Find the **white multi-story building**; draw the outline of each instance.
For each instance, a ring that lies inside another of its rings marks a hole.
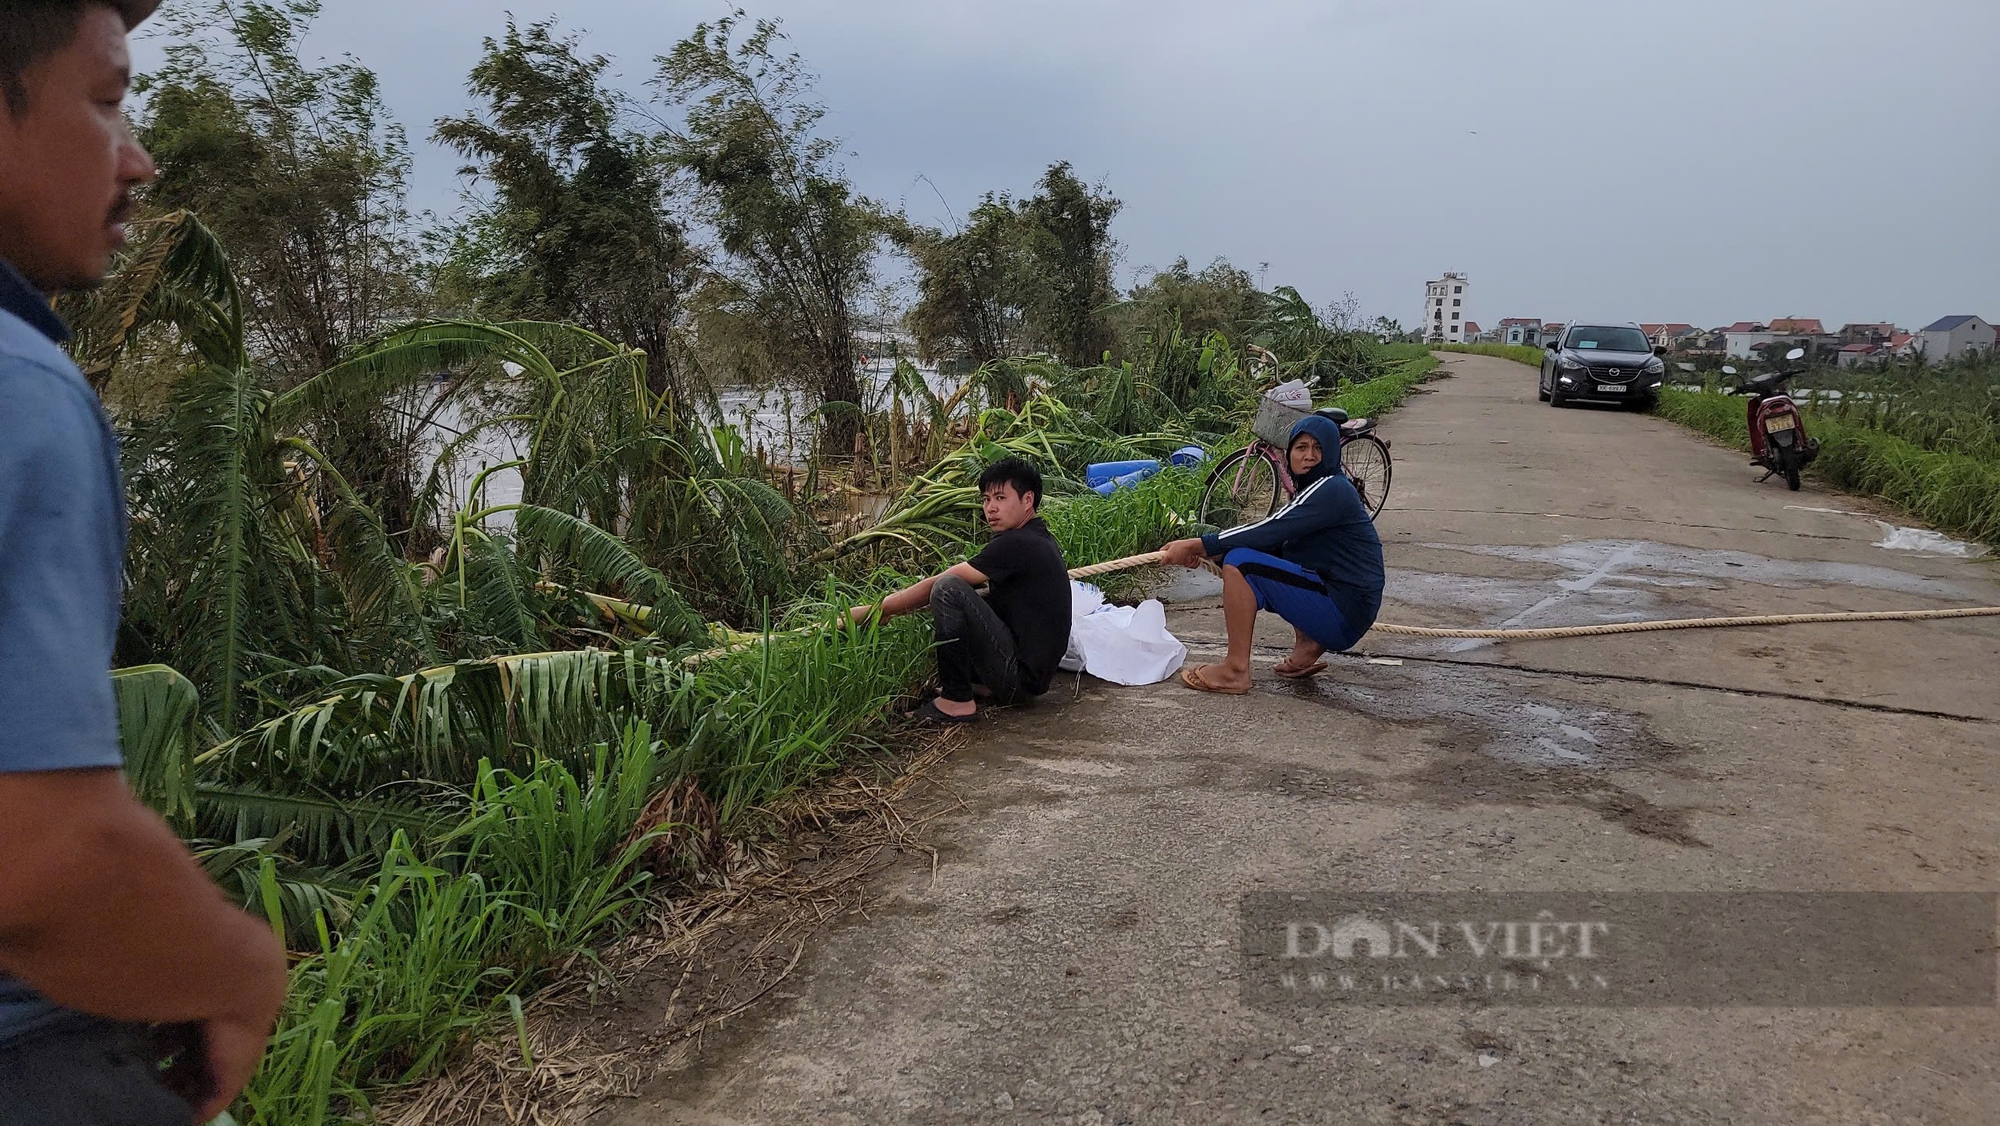
[[[1457,272],[1447,272],[1439,279],[1427,282],[1425,303],[1421,325],[1425,341],[1435,343],[1462,343],[1467,339],[1464,328],[1467,318],[1466,301],[1469,282],[1465,274]]]

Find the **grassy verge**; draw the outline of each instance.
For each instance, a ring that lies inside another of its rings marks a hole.
[[[1891,433],[1844,423],[1820,411],[1808,417],[1809,432],[1823,444],[1810,472],[1833,487],[1883,498],[1944,532],[1991,543],[2000,543],[2000,462],[1959,453],[1929,450]],[[1664,388],[1658,413],[1740,450],[1749,450],[1744,400],[1715,392],[1691,392]]]
[[[1395,356],[1400,361],[1387,374],[1360,384],[1344,385],[1327,405],[1336,406],[1347,411],[1353,417],[1381,417],[1402,403],[1418,385],[1435,377],[1441,363],[1420,345],[1390,345],[1390,349],[1414,349],[1413,354]]]
[[[1438,350],[1492,356],[1511,360],[1539,368],[1544,354],[1543,349],[1531,346],[1493,343],[1472,343],[1468,344],[1447,344],[1432,346]]]
[[[419,810],[390,798],[414,783],[382,786],[373,813],[351,806],[341,831],[360,839],[388,829],[386,844],[353,850],[378,856],[343,897],[301,901],[270,854],[248,858],[265,913],[286,937],[293,961],[287,1004],[269,1050],[239,1105],[256,1124],[322,1123],[364,1117],[378,1095],[427,1078],[475,1037],[510,1034],[528,997],[617,935],[653,893],[674,893],[734,835],[758,832],[767,805],[881,743],[888,704],[923,676],[930,640],[920,621],[903,620],[851,634],[842,632],[730,654],[692,666],[643,652],[567,651],[428,669],[406,699],[384,708],[374,700],[390,686],[358,677],[242,748],[271,770],[271,759],[304,759],[322,773],[368,747],[393,747],[412,766],[447,728],[456,754],[480,753],[464,779],[443,756],[428,762]],[[857,594],[831,585],[793,610],[792,620],[823,620]]]
[[[454,1049],[515,1011],[554,966],[630,916],[642,901],[652,875],[639,864],[662,830],[634,833],[657,768],[658,746],[643,725],[635,725],[615,750],[600,747],[594,772],[581,781],[557,762],[545,762],[526,778],[485,770],[464,817],[440,842],[419,844],[399,832],[378,870],[339,918],[318,918],[316,950],[295,957],[284,1009],[268,1050],[238,1105],[252,1123],[321,1123],[368,1115],[374,1091],[425,1077]],[[267,880],[266,907],[276,921],[280,910],[275,882]]]

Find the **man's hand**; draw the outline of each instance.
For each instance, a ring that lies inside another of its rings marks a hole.
[[[1181,566],[1192,569],[1199,566],[1207,554],[1200,538],[1187,538],[1169,542],[1161,550],[1164,563]]]
[[[854,605],[843,617],[842,624],[851,628],[858,628],[866,624],[878,612],[878,607],[873,604]]]
[[[285,952],[269,926],[226,900],[163,820],[132,798],[118,770],[94,769],[0,774],[0,923],[0,970],[24,980],[50,1001],[126,1023],[199,1024],[210,1071],[203,1122],[228,1105],[251,1075],[284,995],[287,975]]]
[[[264,1051],[276,1017],[283,1004],[285,976],[279,975],[274,991],[269,981],[263,982],[254,995],[243,998],[250,1006],[247,1012],[216,1017],[204,1022],[203,1029],[212,1086],[209,1101],[197,1109],[194,1122],[209,1122],[227,1109],[251,1078]]]

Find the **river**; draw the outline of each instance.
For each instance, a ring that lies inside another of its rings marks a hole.
[[[738,386],[718,389],[713,410],[705,404],[700,411],[708,425],[727,423],[736,426],[748,447],[761,447],[772,463],[795,463],[805,452],[813,426],[808,399],[796,389]],[[468,488],[487,468],[527,457],[527,434],[510,427],[484,430],[453,475],[451,505],[464,506]],[[507,469],[488,475],[482,487],[484,507],[519,503],[523,486],[518,469]],[[427,457],[435,457],[445,444],[463,432],[469,422],[457,403],[440,411],[427,436]],[[870,359],[861,370],[872,401],[879,401],[894,373],[894,359]],[[961,379],[942,376],[933,365],[919,368],[928,386],[941,397],[948,397],[962,385]],[[492,527],[511,527],[511,511],[488,518]]]

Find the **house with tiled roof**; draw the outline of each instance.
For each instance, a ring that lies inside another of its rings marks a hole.
[[[1843,325],[1839,332],[1839,340],[1843,346],[1850,344],[1883,344],[1898,331],[1894,324],[1885,322],[1851,323]]]
[[[1770,322],[1769,328],[1774,333],[1785,336],[1817,336],[1826,335],[1820,320],[1813,318],[1779,318]]]
[[[1654,345],[1674,349],[1683,346],[1696,331],[1692,325],[1675,322],[1663,322],[1661,323],[1641,323],[1640,327]]]
[[[1738,321],[1722,330],[1725,337],[1724,352],[1729,358],[1751,359],[1758,351],[1776,339],[1776,334],[1767,323],[1749,321]]]
[[[1541,342],[1543,322],[1538,318],[1526,318],[1510,317],[1501,319],[1496,326],[1496,333],[1503,342],[1509,344],[1535,346]]]
[[[1995,346],[1996,334],[1994,326],[1976,315],[1955,315],[1941,318],[1919,331],[1918,350],[1931,362],[1953,358],[1975,349],[1990,352]]]

